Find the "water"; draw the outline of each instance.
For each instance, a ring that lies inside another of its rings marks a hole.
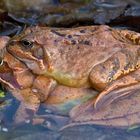
[[[55,114],[49,110],[46,111],[45,107],[42,105],[39,110],[38,115],[39,119],[36,119],[37,124],[33,124],[29,119],[24,124],[16,125],[13,123],[15,116],[16,111],[19,106],[20,102],[18,101],[8,93],[4,99],[6,102],[4,106],[0,108],[0,140],[59,140],[116,140],[140,140],[140,127],[136,125],[130,128],[125,129],[119,128],[111,128],[102,126],[92,125],[83,125],[75,126],[64,129],[60,131],[61,126],[68,121],[68,116],[60,116]],[[21,23],[29,24],[33,25],[39,22],[41,23],[43,22],[47,25],[52,26],[56,25],[57,26],[62,26],[66,25],[70,23],[73,25],[77,25],[77,23],[85,21],[84,25],[93,23],[94,22],[100,24],[104,24],[109,22],[116,17],[120,16],[125,8],[127,4],[122,5],[118,5],[119,2],[116,0],[116,5],[108,0],[105,2],[102,0],[95,0],[98,2],[94,4],[97,9],[92,4],[87,6],[83,6],[83,0],[82,0],[81,7],[79,3],[74,10],[71,11],[73,5],[68,6],[67,8],[63,8],[60,4],[64,4],[66,2],[63,0],[47,0],[45,1],[52,4],[55,6],[61,6],[57,9],[59,13],[54,12],[51,8],[50,11],[39,12],[39,18],[38,16],[38,12],[31,16],[28,12],[23,14],[15,13],[15,6],[20,9],[20,5],[13,4],[12,1],[5,0],[8,10],[12,13],[11,17],[17,21]],[[8,31],[5,29],[2,35],[13,35],[17,30],[21,30],[19,25],[11,24],[11,18],[9,22],[3,23],[2,25],[7,27],[12,27],[12,29],[10,28],[8,30],[9,33],[5,32]],[[135,4],[139,6],[140,0],[126,0],[130,3]],[[133,8],[124,13],[126,17],[128,14],[132,15],[131,10],[133,13]],[[137,16],[139,12],[139,8],[134,9],[134,14]],[[35,10],[41,10],[37,5]],[[76,13],[74,21],[73,18],[73,14]],[[33,6],[26,3],[27,7]],[[122,0],[122,4],[126,2],[125,0]],[[126,24],[123,23],[123,27],[126,27]],[[69,14],[69,21],[67,18]],[[33,12],[34,8],[30,11]],[[40,15],[43,16],[39,19]],[[54,10],[57,8],[54,6]],[[83,19],[83,13],[85,17]],[[129,22],[128,25],[132,25]],[[119,8],[116,10],[117,6]],[[66,12],[69,8],[70,10]],[[45,18],[41,18],[45,16]],[[43,123],[43,119],[45,120]],[[89,2],[91,1],[86,1]],[[139,26],[139,21],[138,24]]]
[[[50,115],[50,119],[48,116],[46,120],[47,123],[36,124],[36,125],[29,122],[20,125],[16,125],[13,123],[14,117],[14,115],[19,105],[19,102],[13,97],[8,93],[5,99],[10,102],[2,108],[1,107],[0,118],[1,116],[0,130],[0,140],[39,140],[37,139],[43,140],[47,139],[48,140],[94,140],[138,140],[140,136],[140,127],[138,126],[134,126],[130,128],[125,129],[119,128],[112,128],[103,126],[95,125],[82,125],[69,127],[65,129],[60,130],[61,126],[60,125],[61,122],[57,122],[58,116],[54,114],[50,111],[49,110],[45,110],[44,106],[40,107],[40,109],[38,113],[40,115],[45,113]],[[64,119],[66,120],[67,117],[65,118],[65,117],[58,120],[61,120],[64,124]],[[2,115],[5,115],[3,119]]]

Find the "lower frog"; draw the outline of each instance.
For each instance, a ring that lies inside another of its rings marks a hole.
[[[24,63],[27,67],[27,68],[31,70],[34,75],[46,77],[55,81],[56,81],[57,85],[62,85],[74,88],[91,88],[95,89],[100,92],[99,96],[95,99],[91,100],[89,104],[85,104],[86,108],[92,107],[95,112],[100,109],[104,108],[108,105],[116,101],[116,100],[132,94],[136,91],[140,89],[140,80],[139,71],[140,61],[139,57],[140,53],[140,41],[139,43],[140,34],[132,31],[114,29],[107,26],[101,25],[103,26],[91,26],[81,27],[69,29],[63,29],[43,27],[34,27],[26,29],[20,36],[16,36],[10,40],[7,44],[6,48],[8,52],[17,59]],[[54,84],[53,86],[48,86],[48,91],[55,88]],[[38,88],[34,87],[33,90],[38,93]],[[81,120],[86,121],[83,116]],[[83,108],[85,107],[81,105]]]
[[[14,120],[15,124],[19,124],[23,123],[27,120],[31,120],[36,122],[36,118],[35,117],[41,103],[43,103],[47,104],[47,108],[51,108],[52,112],[58,113],[62,115],[67,115],[73,106],[75,106],[80,103],[85,101],[92,97],[97,95],[97,91],[91,90],[93,89],[79,88],[74,88],[63,86],[59,86],[59,84],[56,88],[56,81],[48,77],[41,75],[36,75],[31,72],[26,65],[17,59],[5,50],[5,46],[8,41],[11,38],[5,37],[0,37],[1,47],[1,56],[0,77],[0,82],[5,89],[11,92],[14,97],[19,101],[20,101],[20,105],[17,110],[14,116]],[[61,119],[63,118],[56,116],[57,120],[59,122],[58,118]],[[37,119],[41,118],[38,115]],[[64,125],[65,121],[61,124]],[[40,119],[45,121],[44,116],[44,119]],[[54,88],[55,86],[55,90],[53,90]],[[46,115],[46,117],[50,117],[48,116]]]
[[[66,86],[79,88],[80,87],[91,87],[101,92],[94,103],[94,107],[97,108],[111,102],[116,99],[127,94],[131,94],[131,93],[136,87],[140,88],[139,83],[140,78],[139,74],[140,60],[140,47],[139,43],[140,34],[132,31],[124,30],[119,30],[111,28],[107,26],[103,25],[104,26],[93,26],[81,27],[69,29],[63,29],[43,27],[37,27],[29,28],[20,35],[10,40],[7,46],[7,51],[15,57],[27,65],[27,66],[34,74],[41,75],[52,78],[58,83]]]

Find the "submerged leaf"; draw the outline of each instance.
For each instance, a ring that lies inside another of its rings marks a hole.
[[[140,94],[138,90],[132,92],[134,93],[126,97],[124,97],[111,103],[110,105],[104,106],[103,106],[99,109],[98,110],[94,109],[93,104],[93,100],[90,101],[82,105],[76,107],[71,111],[70,115],[74,124],[94,124],[110,126],[117,127],[129,127],[133,125],[137,125],[140,124],[140,101]]]

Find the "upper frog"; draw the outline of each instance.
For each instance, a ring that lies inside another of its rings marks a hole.
[[[15,37],[9,41],[7,47],[7,51],[26,64],[28,68],[32,70],[34,74],[43,75],[53,78],[60,84],[69,86],[74,87],[92,87],[100,91],[102,91],[106,88],[104,95],[110,93],[115,90],[114,82],[130,73],[135,71],[139,69],[140,63],[140,59],[139,57],[140,53],[139,38],[139,34],[131,31],[114,29],[104,25],[102,26],[90,26],[74,28],[70,29],[66,29],[42,27],[35,27],[26,29],[20,36]],[[120,87],[127,87],[123,82]],[[130,81],[129,85],[132,83]],[[100,97],[103,95],[101,93]]]

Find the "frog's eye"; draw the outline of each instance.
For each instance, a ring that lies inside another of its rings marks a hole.
[[[107,83],[108,81],[109,83],[112,82],[113,78],[112,77],[108,77]]]
[[[33,42],[25,39],[20,41],[22,46],[26,48],[27,49],[31,49],[33,46]]]
[[[137,70],[140,66],[139,64],[136,64],[136,68]]]

